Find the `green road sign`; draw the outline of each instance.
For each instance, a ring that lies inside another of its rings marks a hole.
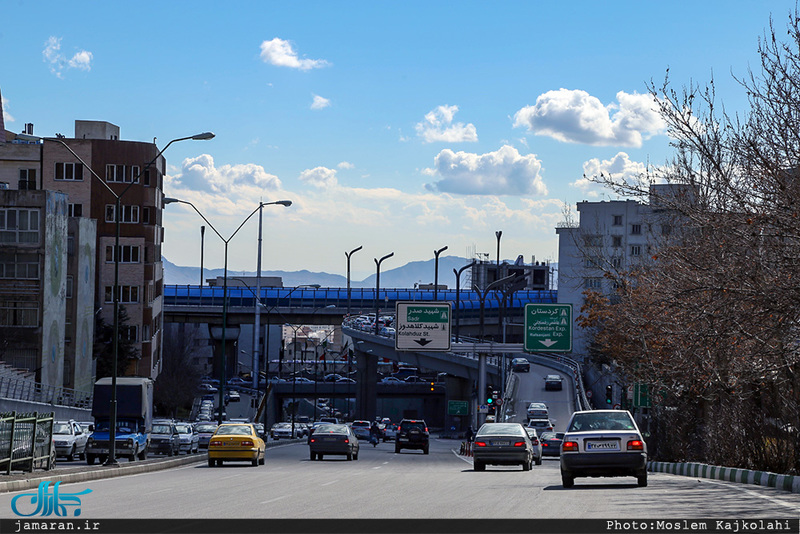
[[[468,401],[448,400],[448,415],[466,416],[470,414],[469,413]]]
[[[526,304],[525,308],[524,329],[524,350],[528,352],[568,352],[572,350],[572,304]]]
[[[450,328],[451,308],[450,303],[410,302],[398,302],[396,306],[395,346],[396,350],[405,351],[417,350],[422,351],[450,351]]]

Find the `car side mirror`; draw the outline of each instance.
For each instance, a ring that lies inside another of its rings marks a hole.
[[[91,432],[93,432],[95,427],[93,426],[95,425],[91,424],[88,426],[88,430]]]

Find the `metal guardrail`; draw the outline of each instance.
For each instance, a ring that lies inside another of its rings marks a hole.
[[[91,409],[92,403],[92,393],[74,390],[67,388],[45,385],[26,379],[15,379],[7,377],[0,377],[0,398],[5,398],[23,401],[35,402],[87,409]]]
[[[40,414],[39,412],[28,413],[6,412],[0,414],[0,471],[10,475],[13,470],[31,472],[38,468],[50,470],[55,462],[55,453],[52,435],[54,418],[54,412]]]

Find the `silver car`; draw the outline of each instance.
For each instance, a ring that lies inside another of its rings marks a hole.
[[[533,446],[530,438],[524,427],[519,423],[491,423],[482,425],[474,437],[473,452],[473,466],[475,471],[484,471],[487,464],[498,465],[521,465],[523,471],[530,471],[534,458]]]
[[[607,477],[630,476],[636,477],[638,485],[642,487],[647,486],[647,449],[646,444],[630,412],[619,410],[575,411],[569,422],[561,444],[560,466],[563,488],[573,487],[575,477]]]
[[[72,461],[76,455],[81,459],[85,458],[86,447],[89,436],[89,432],[84,432],[80,424],[72,420],[66,421],[58,421],[54,422],[53,431],[53,437],[57,456],[66,457],[67,461]]]

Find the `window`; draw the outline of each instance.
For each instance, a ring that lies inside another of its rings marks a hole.
[[[71,217],[82,217],[82,204],[68,204],[68,216]]]
[[[69,299],[73,298],[73,280],[74,280],[72,275],[68,275],[66,278],[66,298]]]
[[[30,243],[34,244],[39,243],[39,209],[11,208],[0,208],[0,243]]]
[[[632,245],[630,251],[630,255],[633,256],[640,256],[642,251],[641,249],[641,245]]]
[[[601,278],[591,277],[593,278],[584,278],[584,289],[600,289],[602,285]]]
[[[106,164],[106,182],[125,182],[125,165]]]
[[[614,235],[613,237],[612,235],[612,247],[618,248],[622,246],[622,236],[618,235]]]
[[[0,279],[16,279],[37,280],[40,278],[39,273],[39,255],[35,253],[22,254],[8,253],[0,253]]]
[[[55,164],[55,173],[54,180],[83,180],[83,165],[80,163],[59,162]]]
[[[0,301],[0,326],[38,327],[39,313],[38,303],[30,302]]]
[[[150,208],[148,207],[143,207],[142,210],[142,223],[145,224],[150,224]]]
[[[139,205],[123,205],[121,208],[120,223],[139,223]],[[113,223],[116,222],[115,215],[116,207],[113,203],[106,206],[105,214],[105,222]]]
[[[119,286],[119,303],[139,303],[139,286]],[[105,302],[109,303],[113,302],[113,286],[105,286]]]
[[[602,264],[601,257],[586,257],[584,260],[584,267],[592,269],[593,268],[600,268]]]
[[[622,265],[622,259],[619,257],[612,257],[611,262],[612,267],[615,268],[620,268]]]
[[[140,247],[137,245],[120,245],[120,263],[140,263]],[[115,262],[114,253],[114,246],[106,246],[106,262],[111,263]]]
[[[613,215],[613,220],[612,225],[615,226],[622,226],[623,222],[623,216],[621,215]]]
[[[631,234],[634,235],[641,235],[642,231],[642,225],[640,224],[632,224],[631,227]]]
[[[601,247],[603,244],[603,236],[599,235],[587,235],[583,237],[587,246],[592,247]]]
[[[122,338],[132,342],[138,342],[138,325],[120,325],[120,335]]]
[[[147,340],[151,338],[150,333],[150,326],[149,324],[146,324],[142,325],[142,341]]]
[[[150,179],[150,170],[146,169],[144,172],[143,181],[143,185],[148,188],[151,184]]]
[[[19,185],[18,190],[36,190],[36,169],[20,169],[19,174]]]
[[[67,239],[67,251],[69,257],[74,256],[74,237],[73,235],[69,235]]]

